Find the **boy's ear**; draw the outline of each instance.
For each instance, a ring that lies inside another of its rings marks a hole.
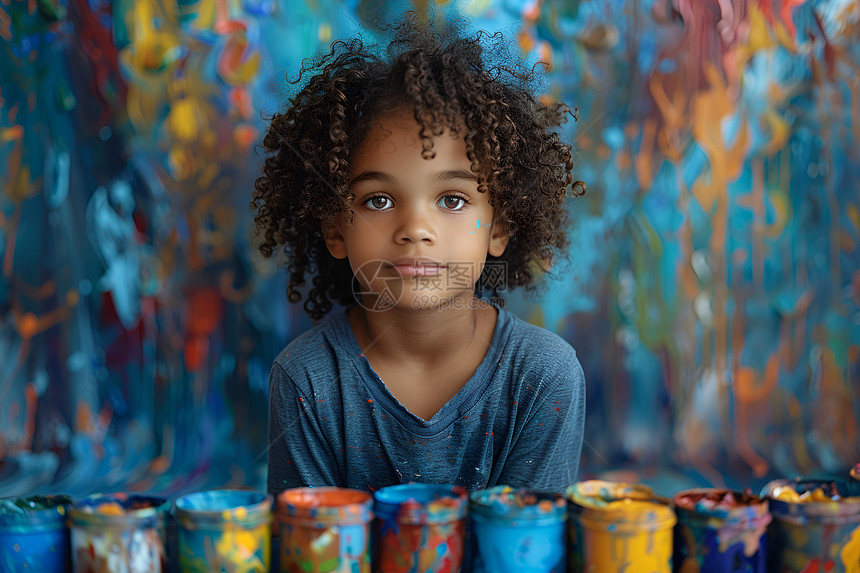
[[[488,254],[496,257],[500,257],[503,254],[510,239],[503,224],[497,220],[492,224],[490,242],[488,248]]]
[[[325,244],[328,250],[333,257],[337,259],[345,259],[347,256],[347,252],[344,238],[339,228],[334,222],[323,223],[322,230]]]

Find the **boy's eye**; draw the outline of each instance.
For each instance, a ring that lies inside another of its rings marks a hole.
[[[375,196],[368,199],[363,203],[372,210],[383,210],[388,208],[391,206],[391,202],[390,198],[383,196]]]
[[[461,210],[467,204],[467,200],[462,197],[455,195],[450,195],[443,197],[440,201],[440,203],[444,208],[455,211]]]

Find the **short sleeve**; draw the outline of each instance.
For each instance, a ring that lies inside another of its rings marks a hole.
[[[585,406],[585,382],[582,368],[572,349],[570,349],[570,361],[564,365],[542,375],[543,380],[536,384],[536,397],[516,441],[512,446],[497,483],[517,487],[524,487],[562,493],[576,481],[584,436]]]
[[[294,487],[306,487],[335,486],[344,482],[338,469],[337,460],[316,415],[313,402],[302,393],[280,364],[275,363],[270,371],[269,395],[268,491],[273,494]]]

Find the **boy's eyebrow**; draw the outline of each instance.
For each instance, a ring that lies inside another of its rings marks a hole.
[[[467,170],[448,170],[436,172],[431,179],[434,182],[442,182],[454,180],[461,180],[478,181],[478,176],[474,173]]]
[[[433,182],[443,182],[455,180],[460,180],[477,181],[478,178],[476,174],[468,170],[444,170],[435,172],[430,179]],[[350,187],[358,183],[366,181],[372,181],[384,183],[396,183],[396,178],[390,174],[378,171],[364,171],[352,179],[349,184]]]
[[[364,171],[352,179],[349,184],[350,187],[358,183],[366,181],[373,181],[385,183],[393,183],[397,180],[395,177],[387,173],[376,171]]]

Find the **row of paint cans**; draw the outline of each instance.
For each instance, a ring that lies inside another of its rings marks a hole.
[[[819,571],[854,573],[860,572],[860,497],[855,497],[857,484],[828,481],[776,480],[762,490],[763,497],[711,488],[680,491],[669,501],[643,485],[590,480],[572,485],[564,496],[503,486],[469,493],[459,487],[417,484],[390,486],[373,493],[340,488],[297,488],[279,494],[276,511],[281,543],[280,570],[286,572],[456,572],[493,573],[594,572],[658,573],[719,572],[777,573]],[[181,572],[236,570],[251,572],[270,571],[272,496],[252,491],[216,490],[181,496],[172,505],[162,498],[119,494],[92,496],[73,504],[65,495],[0,500],[0,571],[76,572],[105,571],[134,573],[170,571],[177,564]],[[175,543],[171,543],[170,526],[176,526]]]
[[[285,491],[278,496],[281,542],[281,571],[291,573],[318,573],[330,571],[364,573],[454,573],[466,571],[499,573],[509,571],[564,571],[566,502],[560,495],[501,487],[477,491],[469,495],[464,488],[444,485],[404,484],[381,488],[371,496],[360,491],[336,488],[303,488]]]
[[[691,489],[676,493],[671,500],[659,497],[643,485],[594,481],[580,482],[566,492],[572,508],[569,572],[634,573],[860,573],[860,500],[853,485],[843,481],[823,480],[783,480],[770,481],[762,490],[760,496],[714,488]]]
[[[215,571],[241,571],[249,573],[268,573],[270,566],[272,497],[258,492],[238,490],[214,490],[181,496],[172,504],[164,498],[121,493],[92,495],[76,502],[64,496],[12,498],[0,500],[0,573],[29,571],[45,573],[165,573],[175,570],[176,563],[183,573],[199,573]]]
[[[595,520],[581,513],[571,530],[571,571],[641,572],[708,573],[860,573],[860,498],[854,485],[844,481],[822,480],[783,480],[770,481],[761,491],[761,496],[712,488],[686,490],[675,494],[670,505],[657,496],[650,497],[650,490],[640,485],[584,482],[573,487],[579,491],[567,493],[576,507],[590,507],[599,518]],[[670,509],[675,511],[677,523],[671,528]],[[649,508],[643,501],[662,505],[661,509]],[[673,540],[669,540],[669,532],[674,531]]]

